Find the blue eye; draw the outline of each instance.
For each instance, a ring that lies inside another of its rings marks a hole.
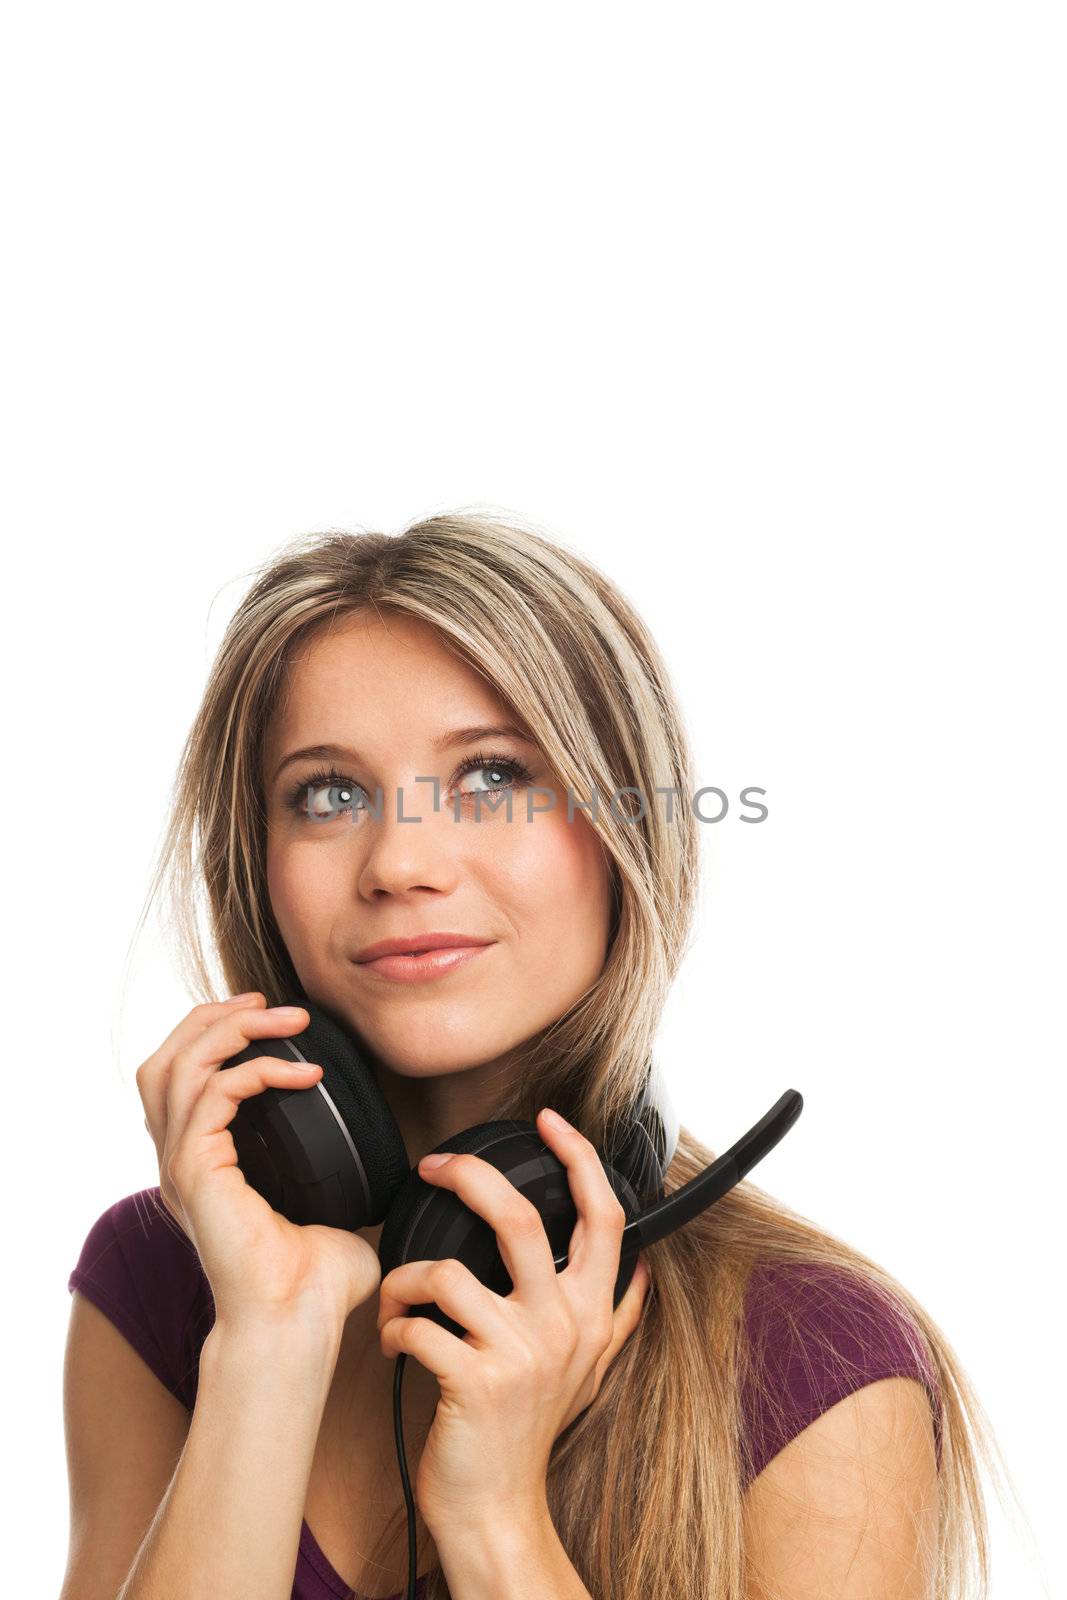
[[[311,821],[322,823],[334,820],[337,816],[364,809],[362,789],[351,779],[332,768],[315,772],[303,778],[289,794],[286,801],[289,809]],[[322,795],[327,795],[327,804],[333,791],[342,810],[334,812],[323,809]],[[307,798],[308,805],[301,803]]]
[[[474,789],[459,791],[462,796],[498,792],[515,785],[529,782],[532,775],[521,763],[513,759],[476,755],[463,762],[455,775],[459,779],[471,772],[490,773],[497,779],[502,777],[507,781],[490,783]]]
[[[317,824],[327,823],[347,814],[355,820],[359,813],[369,809],[364,789],[348,776],[332,768],[319,770],[301,778],[285,799],[288,809],[300,817]],[[483,753],[479,753],[465,759],[455,771],[453,786],[469,773],[477,772],[489,775],[491,781],[473,788],[458,790],[462,799],[473,798],[476,794],[501,792],[533,781],[533,774],[517,759]]]

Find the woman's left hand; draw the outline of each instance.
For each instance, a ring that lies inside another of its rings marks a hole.
[[[556,1130],[541,1112],[537,1132],[565,1167],[578,1216],[565,1268],[557,1274],[542,1216],[501,1171],[472,1153],[457,1154],[434,1170],[418,1164],[421,1178],[451,1190],[492,1227],[514,1290],[506,1298],[493,1292],[457,1259],[408,1262],[390,1271],[381,1282],[378,1324],[383,1355],[409,1354],[437,1376],[441,1393],[419,1463],[414,1494],[430,1533],[504,1513],[511,1517],[543,1513],[549,1456],[556,1437],[597,1397],[603,1376],[638,1323],[649,1282],[648,1266],[640,1256],[627,1292],[613,1310],[625,1216],[593,1145],[569,1123]],[[463,1339],[424,1316],[406,1317],[409,1307],[433,1302],[467,1331]]]

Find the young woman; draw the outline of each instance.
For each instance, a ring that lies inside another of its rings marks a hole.
[[[406,1515],[392,1429],[393,1359],[408,1351],[404,1409],[407,1462],[418,1510],[420,1595],[457,1600],[758,1600],[947,1600],[986,1586],[986,1534],[976,1455],[991,1461],[989,1428],[947,1341],[915,1299],[876,1264],[748,1182],[652,1249],[612,1315],[621,1212],[594,1152],[647,1078],[661,1008],[686,950],[698,881],[698,824],[689,803],[649,804],[636,822],[605,803],[622,788],[692,797],[696,786],[682,717],[656,645],[630,604],[595,567],[529,528],[478,515],[431,517],[396,536],[331,534],[298,539],[260,572],[229,625],[185,749],[152,894],[167,876],[187,978],[204,997],[214,994],[198,911],[206,895],[210,942],[232,999],[199,1003],[136,1074],[159,1164],[159,1186],[121,1199],[94,1223],[75,1269],[65,1388],[72,1513],[66,1600],[224,1595],[229,1600],[396,1595],[407,1580]],[[556,1277],[537,1216],[490,1165],[466,1155],[421,1176],[451,1189],[494,1227],[516,1290],[504,1300],[472,1277],[411,1263],[380,1280],[377,1226],[356,1232],[290,1224],[242,1179],[228,1127],[244,1097],[317,1079],[268,1056],[217,1070],[252,1041],[301,1032],[309,1016],[273,1008],[303,994],[359,1037],[414,1163],[460,1130],[501,1116],[530,1119],[567,1169],[584,1242]],[[378,942],[446,932],[480,942],[415,983],[366,957]],[[665,1188],[680,1187],[714,1159],[709,1146],[683,1126]],[[406,1309],[433,1299],[469,1330],[464,1342]]]

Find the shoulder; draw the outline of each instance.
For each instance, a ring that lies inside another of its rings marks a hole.
[[[780,1600],[832,1593],[841,1600],[866,1600],[874,1594],[899,1600],[923,1600],[934,1592],[939,1536],[939,1490],[929,1404],[921,1386],[913,1377],[891,1376],[857,1389],[822,1413],[774,1457],[744,1495],[743,1533],[749,1595],[776,1595]]]
[[[195,1246],[166,1208],[158,1186],[136,1191],[115,1201],[96,1218],[85,1237],[73,1275],[83,1273],[104,1277],[111,1275],[120,1278],[134,1268],[150,1280],[171,1279],[178,1275],[191,1282],[202,1271]]]
[[[747,1470],[744,1481],[744,1541],[750,1593],[796,1596],[832,1590],[844,1600],[874,1594],[915,1597],[931,1594],[937,1556],[941,1397],[924,1337],[903,1304],[863,1272],[811,1263],[764,1265],[750,1278],[745,1308],[748,1365],[745,1380]]]
[[[166,1208],[157,1186],[127,1194],[106,1208],[91,1224],[68,1278],[68,1291],[79,1290],[107,1315],[161,1380],[191,1410],[195,1397],[200,1348],[214,1318],[214,1302],[195,1247]]]
[[[745,1422],[744,1485],[754,1479],[780,1451],[833,1406],[884,1378],[917,1379],[931,1412],[939,1460],[941,1396],[923,1334],[899,1301],[859,1269],[849,1270],[814,1262],[762,1263],[751,1273],[746,1294],[742,1403]],[[875,1404],[869,1397],[857,1404]]]

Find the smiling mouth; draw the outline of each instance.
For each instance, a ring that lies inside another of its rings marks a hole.
[[[417,982],[444,976],[465,966],[493,946],[489,944],[441,947],[417,952],[399,952],[355,964],[360,970],[394,982]]]

